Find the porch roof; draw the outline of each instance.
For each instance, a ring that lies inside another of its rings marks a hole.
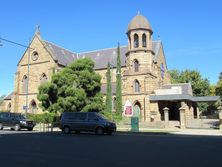
[[[171,95],[150,95],[149,98],[150,101],[166,101],[183,100],[187,100],[195,102],[214,102],[218,101],[220,97],[218,96],[193,96],[186,94],[175,94]]]

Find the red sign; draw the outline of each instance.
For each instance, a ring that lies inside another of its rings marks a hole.
[[[127,100],[124,106],[124,110],[123,114],[124,116],[131,117],[133,114],[132,106],[129,100]]]
[[[126,106],[125,113],[125,115],[132,115],[132,106]]]

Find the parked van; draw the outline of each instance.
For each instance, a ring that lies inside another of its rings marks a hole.
[[[102,115],[98,113],[94,112],[64,112],[61,117],[61,122],[60,129],[66,134],[71,133],[69,132],[75,131],[75,133],[80,133],[80,131],[90,131],[94,132],[99,135],[101,135],[105,133],[109,135],[116,131],[116,124],[113,122],[108,120]]]

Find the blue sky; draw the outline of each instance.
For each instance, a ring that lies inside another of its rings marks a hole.
[[[192,69],[200,71],[203,77],[209,79],[211,83],[217,83],[218,76],[222,69],[222,1],[218,0],[149,0],[67,0],[22,0],[18,1],[10,0],[1,0],[0,11],[0,36],[23,44],[27,45],[29,40],[33,37],[35,30],[37,24],[41,26],[41,34],[42,38],[76,52],[86,51],[104,48],[115,47],[119,41],[122,46],[127,44],[126,30],[129,22],[136,15],[138,11],[148,19],[154,31],[153,39],[161,39],[163,43],[168,66],[168,69],[177,69],[181,70],[188,69]],[[8,93],[13,90],[14,84],[14,75],[17,68],[17,64],[26,49],[1,41],[0,54],[1,59],[0,64],[0,95]]]

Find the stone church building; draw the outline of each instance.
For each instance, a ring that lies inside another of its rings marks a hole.
[[[122,93],[123,105],[128,104],[132,105],[132,110],[137,114],[141,122],[160,122],[165,120],[165,123],[168,124],[167,120],[175,120],[180,121],[181,126],[184,126],[184,121],[187,119],[193,119],[199,116],[198,111],[197,102],[206,101],[216,101],[218,97],[193,97],[190,83],[178,84],[171,84],[162,42],[159,40],[155,42],[152,38],[153,31],[149,22],[143,15],[138,14],[130,22],[127,29],[128,45],[120,47],[122,68]],[[37,30],[30,44],[30,48],[25,51],[17,65],[18,67],[15,75],[14,88],[14,92],[6,97],[1,107],[2,110],[9,110],[13,112],[25,112],[26,108],[26,104],[28,104],[28,112],[34,113],[38,113],[42,112],[37,98],[38,88],[40,84],[50,80],[53,74],[59,71],[74,61],[81,58],[88,57],[95,61],[95,71],[102,76],[102,85],[101,90],[105,95],[106,87],[106,79],[107,63],[110,62],[112,66],[111,72],[112,74],[112,79],[113,101],[115,101],[115,90],[117,48],[110,48],[80,53],[72,52],[46,40],[42,39],[39,31]]]

